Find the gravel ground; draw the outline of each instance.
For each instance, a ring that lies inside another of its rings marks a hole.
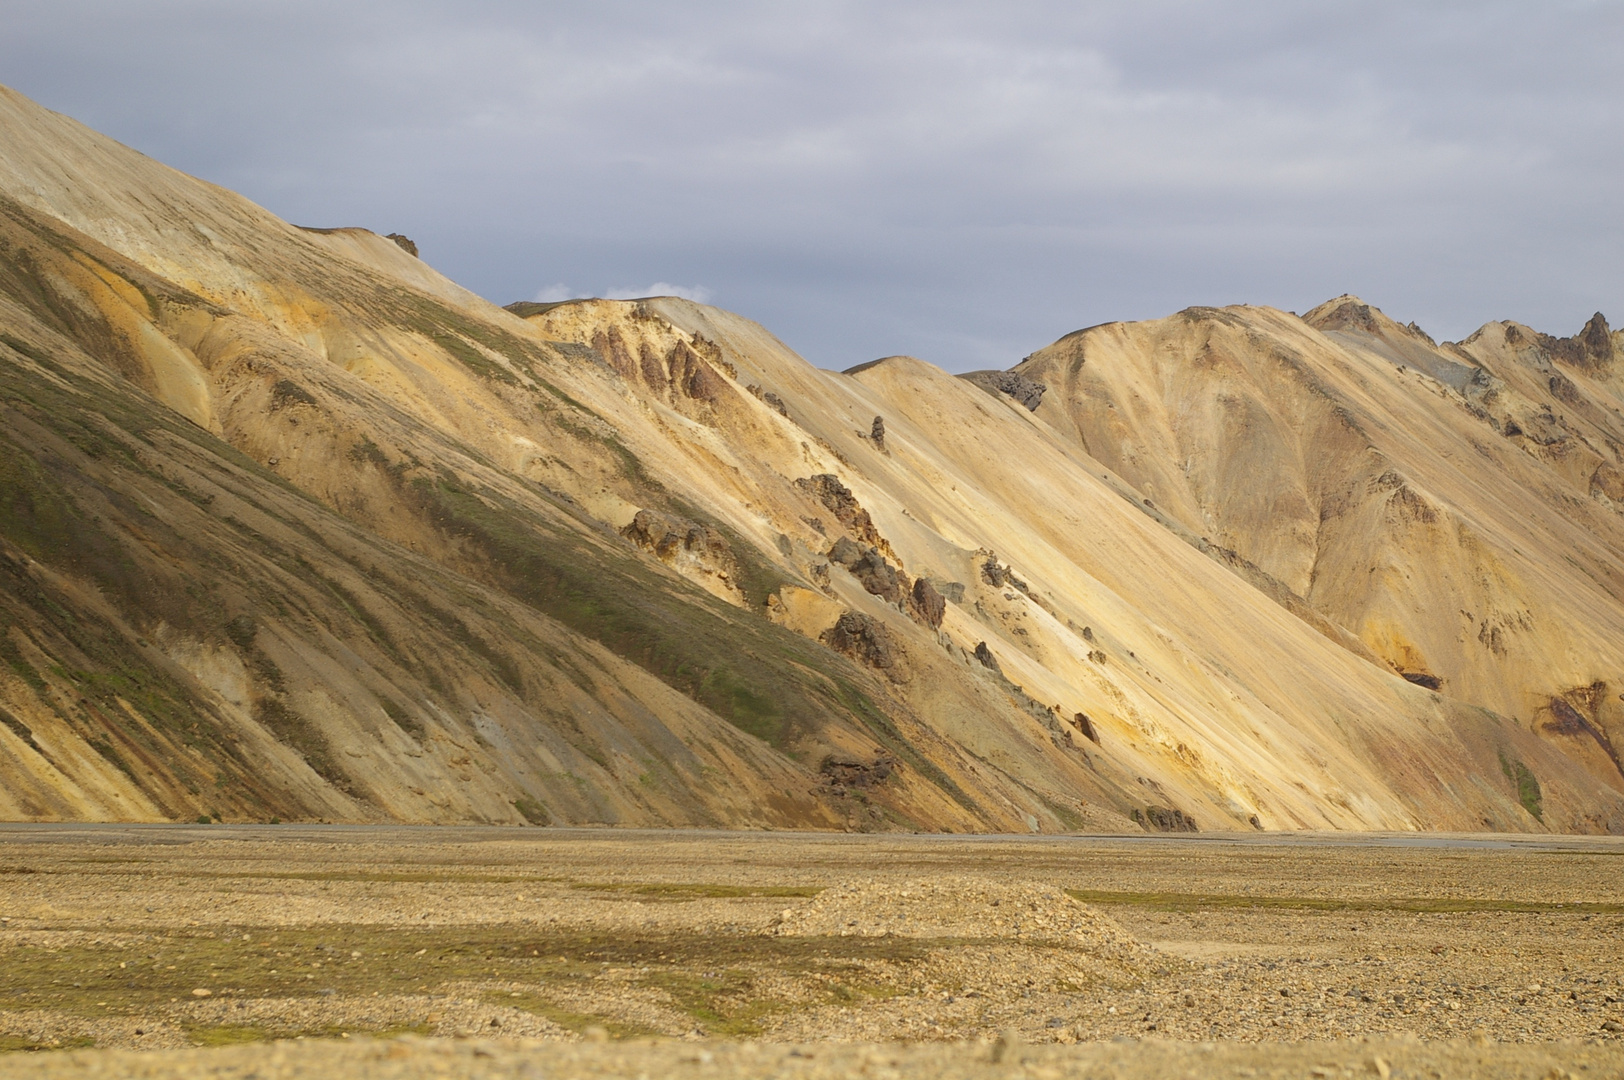
[[[1132,1062],[1161,1062],[1172,1074],[1307,1075],[1366,1069],[1374,1046],[1390,1046],[1393,1075],[1545,1075],[1554,1066],[1585,1076],[1617,1076],[1624,1045],[1624,843],[1601,841],[1204,837],[1197,839],[854,837],[489,829],[0,828],[0,1052],[0,1075],[115,1075],[303,1075],[329,1054],[332,1076],[364,1060],[367,1075],[678,1075],[709,1053],[714,1075],[994,1075],[993,1039],[1017,1039],[1031,1075],[1149,1075]]]
[[[1477,1080],[1571,1080],[1576,1077],[1610,1080],[1624,1075],[1624,1050],[1578,1045],[1490,1046],[1469,1041],[1424,1044],[1410,1041],[1255,1045],[1149,1041],[1070,1047],[1035,1047],[1005,1040],[987,1044],[826,1044],[785,1045],[648,1042],[551,1044],[477,1040],[455,1041],[405,1038],[386,1042],[312,1043],[156,1052],[75,1052],[7,1061],[15,1080],[108,1077],[162,1080],[323,1080],[336,1076],[366,1077],[370,1080],[604,1078],[695,1080],[831,1080],[849,1078],[959,1080],[1029,1078],[1033,1080],[1138,1080],[1142,1078],[1372,1078]]]

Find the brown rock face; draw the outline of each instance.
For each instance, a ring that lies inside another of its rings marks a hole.
[[[391,233],[386,235],[386,239],[393,241],[403,250],[414,257],[419,257],[419,250],[416,244],[410,238],[398,233]]]
[[[673,384],[681,387],[686,396],[695,400],[710,403],[718,401],[728,385],[706,359],[687,344],[679,342],[667,358]]]
[[[1611,363],[1615,357],[1616,351],[1607,321],[1602,313],[1598,312],[1593,315],[1577,338],[1585,354],[1594,364],[1601,365]]]
[[[1036,411],[1047,389],[1046,385],[1013,371],[979,371],[965,374],[961,377],[990,392],[1006,394],[1017,401],[1030,411]]]
[[[1147,829],[1162,832],[1198,832],[1199,829],[1195,820],[1180,809],[1154,805],[1150,805],[1142,811],[1136,809],[1130,813],[1133,819]]]
[[[910,596],[910,609],[919,620],[934,629],[939,628],[945,615],[946,601],[927,578],[919,578],[914,581]]]
[[[882,674],[895,683],[907,682],[912,673],[904,652],[899,642],[895,642],[884,624],[865,614],[848,611],[841,616],[837,623],[822,635],[821,640],[831,648]]]
[[[985,641],[981,641],[976,646],[973,653],[974,658],[984,667],[998,674],[1002,674],[1001,666]]]
[[[895,758],[882,755],[867,760],[844,755],[829,755],[820,763],[819,772],[826,783],[838,788],[870,789],[884,783],[900,767]]]
[[[876,415],[871,425],[870,437],[877,449],[885,450],[885,423],[883,417]]]
[[[795,481],[795,486],[831,512],[839,522],[859,540],[879,547],[885,543],[867,511],[861,506],[850,489],[834,474],[820,474]]]
[[[699,551],[719,557],[731,558],[731,551],[722,535],[710,527],[653,511],[643,510],[637,513],[632,522],[622,530],[622,535],[663,558],[671,557],[679,550]]]
[[[899,604],[903,599],[907,585],[906,581],[875,547],[858,545],[849,538],[841,536],[826,555],[831,561],[846,567],[868,592],[894,604]]]
[[[649,510],[640,510],[631,522],[621,530],[621,534],[638,546],[652,553],[662,561],[679,569],[712,574],[730,584],[738,579],[738,565],[736,557],[726,538],[716,528],[679,517]]]
[[[1578,334],[1572,337],[1557,338],[1547,334],[1539,334],[1536,341],[1554,358],[1579,368],[1600,368],[1612,364],[1616,353],[1607,319],[1597,311]],[[1506,340],[1512,342],[1514,328],[1508,328]]]
[[[598,330],[593,336],[591,344],[613,371],[625,378],[632,377],[637,370],[637,363],[633,360],[620,327],[612,325],[606,330]]]

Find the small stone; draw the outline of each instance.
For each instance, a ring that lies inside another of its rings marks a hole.
[[[1367,1071],[1377,1076],[1383,1080],[1388,1080],[1391,1076],[1391,1066],[1385,1059],[1379,1056],[1374,1056],[1367,1063]]]
[[[212,992],[210,989],[202,988],[196,988],[191,991],[191,995],[198,998],[204,998],[212,996]]]
[[[1613,1033],[1624,1032],[1624,1024],[1621,1024],[1617,1021],[1609,1020],[1602,1023],[1601,1030]]]

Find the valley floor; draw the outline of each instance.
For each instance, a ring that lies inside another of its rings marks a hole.
[[[0,826],[0,1047],[7,1076],[154,1075],[628,1075],[976,1075],[1026,1060],[1029,1075],[1342,1075],[1344,1070],[1397,1075],[1624,1076],[1624,842],[1617,839],[1405,836],[983,837],[314,826],[29,826]]]

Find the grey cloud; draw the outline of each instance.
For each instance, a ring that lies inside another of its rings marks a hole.
[[[1619,194],[1624,4],[1586,3],[725,4],[316,3],[0,3],[0,80],[176,166],[237,189],[301,224],[358,224],[413,235],[433,264],[500,303],[575,284],[602,295],[636,282],[680,282],[761,321],[824,367],[907,351],[953,368],[1004,366],[1066,331],[1105,319],[1154,317],[1193,303],[1263,302],[1297,310],[1349,290],[1450,338],[1502,316],[1569,333],[1597,308],[1624,313]]]

